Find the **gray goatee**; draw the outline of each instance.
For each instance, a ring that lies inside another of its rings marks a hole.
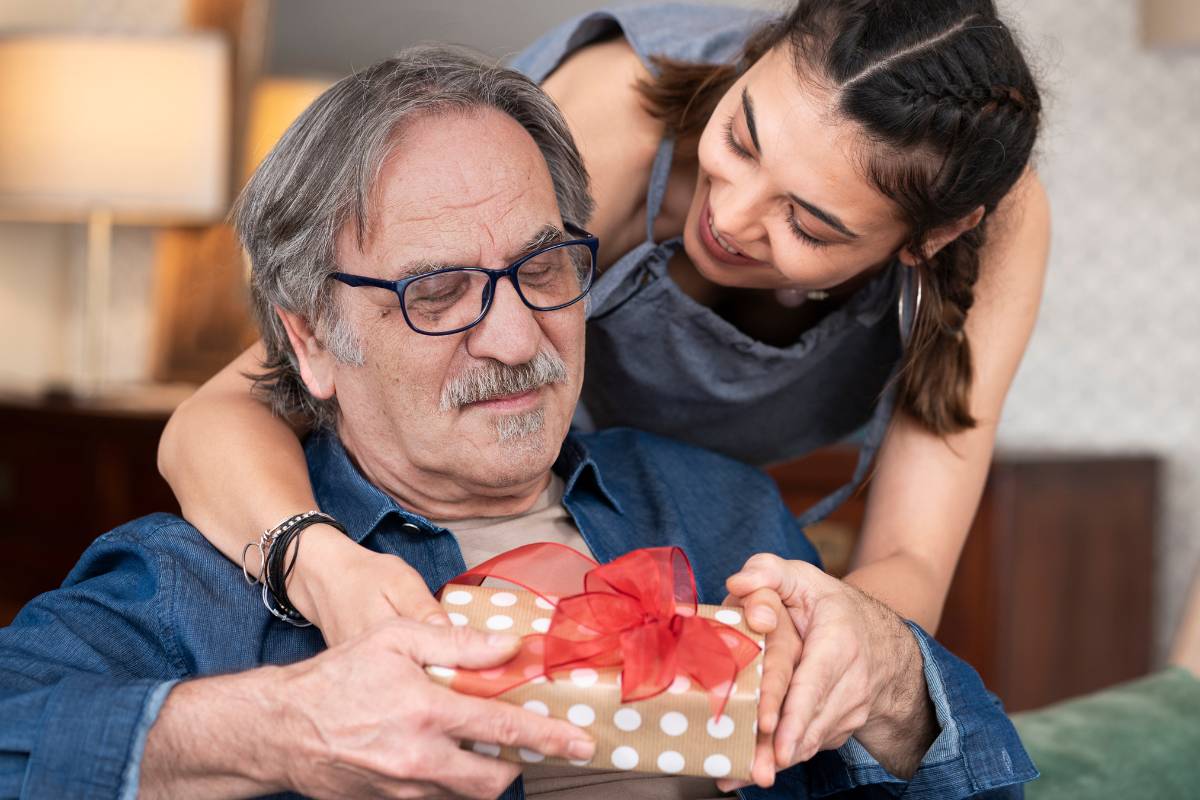
[[[549,384],[564,383],[568,380],[566,365],[557,354],[543,350],[525,364],[510,366],[493,359],[456,377],[444,388],[440,402],[440,410],[449,411],[469,404],[530,391]],[[524,440],[540,432],[544,424],[544,410],[539,408],[527,412],[497,416],[496,424],[497,434],[501,442]]]

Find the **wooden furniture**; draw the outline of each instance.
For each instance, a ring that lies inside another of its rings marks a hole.
[[[1159,466],[1153,458],[1000,454],[996,459],[948,600],[938,639],[974,665],[1011,711],[1030,708],[1137,676],[1148,670],[1151,648],[1152,560]],[[18,400],[0,401],[0,624],[5,624],[34,594],[57,587],[95,535],[149,512],[179,510],[155,466],[156,444],[172,404],[171,398],[137,409],[129,406],[55,407]],[[791,508],[799,512],[841,484],[853,470],[854,452],[835,447],[772,470]],[[831,572],[844,572],[864,513],[865,489],[810,532]]]
[[[975,520],[950,589],[937,639],[977,668],[988,687],[1002,698],[1010,711],[1034,708],[1142,675],[1149,669],[1152,646],[1153,553],[1158,509],[1159,462],[1152,457],[1000,453],[995,458]],[[792,510],[800,512],[844,482],[853,471],[855,452],[835,447],[771,470]],[[844,574],[865,512],[865,488],[809,533],[831,572]]]

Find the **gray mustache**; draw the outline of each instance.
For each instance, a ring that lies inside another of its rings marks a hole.
[[[565,383],[568,379],[566,364],[557,355],[546,351],[540,351],[533,359],[521,365],[511,366],[498,361],[490,361],[455,378],[444,388],[440,402],[440,410],[447,411],[469,404],[525,392],[553,383]]]

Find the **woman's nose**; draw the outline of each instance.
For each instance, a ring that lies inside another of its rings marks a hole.
[[[744,247],[760,241],[765,235],[765,225],[766,205],[758,193],[744,189],[740,190],[734,188],[719,197],[714,197],[709,201],[713,225],[724,238],[735,240],[737,244]]]

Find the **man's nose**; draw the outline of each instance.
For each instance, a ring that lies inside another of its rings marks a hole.
[[[543,332],[534,311],[524,304],[511,281],[505,277],[497,282],[491,306],[483,320],[468,332],[467,343],[468,353],[475,358],[490,358],[514,366],[529,362],[538,353],[543,337]]]

